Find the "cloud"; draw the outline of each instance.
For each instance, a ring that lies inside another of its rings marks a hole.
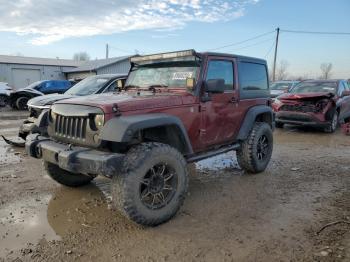
[[[31,43],[35,45],[44,45],[67,38],[89,36],[118,33],[133,30],[140,30],[147,29],[162,30],[177,29],[185,27],[187,23],[196,21],[210,23],[220,21],[226,21],[235,19],[244,15],[244,10],[247,5],[256,3],[259,0],[73,0],[10,0],[0,0],[0,31],[10,32],[14,32],[21,35],[29,35]]]

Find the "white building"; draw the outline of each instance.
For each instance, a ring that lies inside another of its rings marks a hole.
[[[43,80],[55,80],[66,79],[64,72],[65,70],[72,69],[81,65],[81,63],[73,60],[61,59],[39,58],[30,57],[14,56],[0,55],[0,82],[6,82],[17,90],[26,86],[36,81]]]

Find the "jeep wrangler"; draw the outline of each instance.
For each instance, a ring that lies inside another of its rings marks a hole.
[[[273,148],[274,115],[272,110],[266,61],[259,59],[228,54],[214,53],[199,53],[192,50],[141,56],[131,58],[131,68],[123,90],[114,94],[105,94],[74,98],[57,102],[44,114],[48,114],[48,137],[33,134],[27,137],[26,150],[30,156],[43,159],[48,175],[61,184],[72,187],[85,185],[91,181],[99,174],[112,179],[111,189],[114,206],[136,223],[148,226],[154,226],[167,221],[174,216],[182,204],[187,193],[188,185],[188,175],[187,164],[230,151],[235,149],[239,166],[248,173],[258,173],[264,171],[270,160]]]

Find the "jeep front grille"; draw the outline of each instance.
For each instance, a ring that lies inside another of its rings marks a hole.
[[[73,139],[80,139],[84,140],[86,137],[86,130],[88,122],[88,117],[79,117],[65,116],[57,114],[56,116],[55,127],[55,133],[56,135]]]

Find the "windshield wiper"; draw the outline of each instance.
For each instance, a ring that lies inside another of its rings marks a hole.
[[[164,88],[168,87],[168,85],[162,84],[154,84],[147,87],[150,88],[162,87],[166,87]]]

